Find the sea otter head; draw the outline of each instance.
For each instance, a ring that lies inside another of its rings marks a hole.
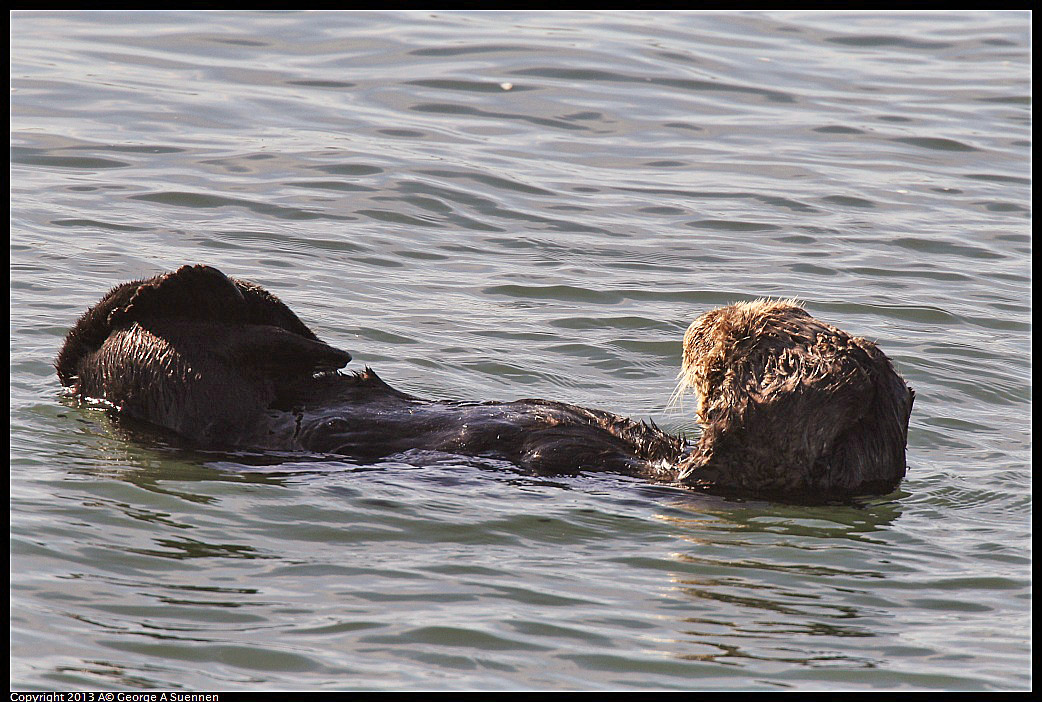
[[[907,427],[914,394],[895,372],[888,358],[873,344],[817,320],[793,301],[755,300],[710,311],[697,318],[685,333],[677,393],[690,389],[697,397],[696,416],[704,431],[696,450],[681,463],[680,479],[683,483],[716,489],[814,499],[828,499],[891,491],[904,476]]]

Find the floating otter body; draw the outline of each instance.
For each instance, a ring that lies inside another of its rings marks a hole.
[[[55,363],[60,381],[79,397],[107,400],[119,413],[169,429],[201,447],[315,452],[369,460],[417,449],[502,459],[541,473],[607,470],[723,491],[777,498],[821,501],[892,491],[904,476],[907,423],[914,395],[875,346],[816,320],[800,308],[787,303],[745,302],[700,316],[686,333],[679,391],[690,388],[699,395],[698,417],[706,429],[697,445],[659,430],[653,423],[637,422],[607,412],[543,400],[474,403],[426,400],[392,389],[369,368],[349,376],[335,372],[351,359],[348,353],[325,344],[277,298],[255,284],[230,278],[209,266],[185,266],[174,272],[117,286],[81,318],[68,335]]]

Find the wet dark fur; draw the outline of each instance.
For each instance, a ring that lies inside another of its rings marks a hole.
[[[688,484],[705,484],[744,493],[817,496],[824,500],[860,493],[886,493],[894,490],[906,473],[905,454],[908,422],[915,395],[874,343],[821,322],[793,303],[757,300],[713,310],[697,319],[685,334],[680,389],[692,388],[698,397],[697,416],[704,429],[696,451],[681,460],[679,479]]]
[[[686,335],[680,389],[691,388],[699,395],[698,413],[705,430],[697,447],[646,422],[636,422],[607,412],[544,400],[474,403],[424,400],[392,389],[369,368],[349,376],[334,372],[350,360],[350,354],[322,343],[279,299],[256,285],[231,278],[208,266],[185,266],[174,272],[117,286],[81,318],[68,335],[55,364],[61,382],[81,398],[105,399],[123,414],[169,429],[203,447],[297,450],[369,460],[417,449],[502,459],[542,473],[608,470],[735,493],[815,501],[891,491],[905,474],[904,446],[913,395],[875,345],[819,322],[798,307],[784,303],[747,303],[709,312],[694,323]]]
[[[503,459],[535,471],[615,470],[628,473],[653,472],[652,464],[677,457],[685,444],[650,425],[603,412],[544,400],[522,400],[504,403],[466,403],[426,400],[393,390],[370,369],[349,376],[330,372],[348,363],[351,355],[322,343],[279,299],[255,285],[230,278],[208,266],[184,266],[175,272],[118,286],[83,316],[69,334],[55,364],[60,380],[80,397],[105,399],[126,415],[168,428],[203,447],[299,450],[372,459],[416,448]]]
[[[684,441],[659,431],[652,423],[636,422],[610,413],[557,402],[534,399],[486,403],[432,401],[402,393],[388,386],[369,368],[352,376],[328,375],[316,378],[300,387],[300,393],[287,401],[286,407],[302,419],[295,440],[307,450],[369,459],[418,448],[508,460],[524,468],[543,473],[568,473],[583,470],[606,470],[634,474],[653,474],[655,462],[671,461],[684,449]]]
[[[268,407],[286,392],[318,373],[336,370],[350,361],[350,354],[322,343],[282,302],[256,285],[228,278],[219,271],[207,266],[184,266],[176,272],[117,286],[83,316],[69,333],[55,364],[60,381],[84,398],[105,399],[129,415],[164,427],[204,445],[241,445],[250,443]]]

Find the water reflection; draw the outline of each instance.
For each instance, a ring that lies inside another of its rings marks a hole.
[[[838,665],[872,668],[882,663],[870,646],[841,643],[848,639],[869,639],[880,636],[880,618],[886,618],[888,607],[902,605],[886,601],[878,584],[895,575],[895,569],[885,556],[885,541],[877,536],[891,528],[902,512],[900,503],[892,498],[877,498],[858,506],[805,507],[756,503],[671,501],[668,511],[655,516],[670,526],[679,543],[689,543],[691,549],[671,554],[671,560],[681,567],[669,573],[670,590],[686,600],[688,612],[705,612],[677,618],[677,658],[733,664],[748,659],[813,666]]]

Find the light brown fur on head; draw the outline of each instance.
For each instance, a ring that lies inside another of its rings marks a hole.
[[[892,490],[904,475],[907,425],[914,394],[896,373],[887,358],[873,343],[818,321],[793,301],[756,300],[713,310],[696,319],[685,334],[678,394],[690,387],[698,398],[696,417],[705,430],[695,452],[681,463],[680,479],[686,483],[765,494],[844,495]]]

